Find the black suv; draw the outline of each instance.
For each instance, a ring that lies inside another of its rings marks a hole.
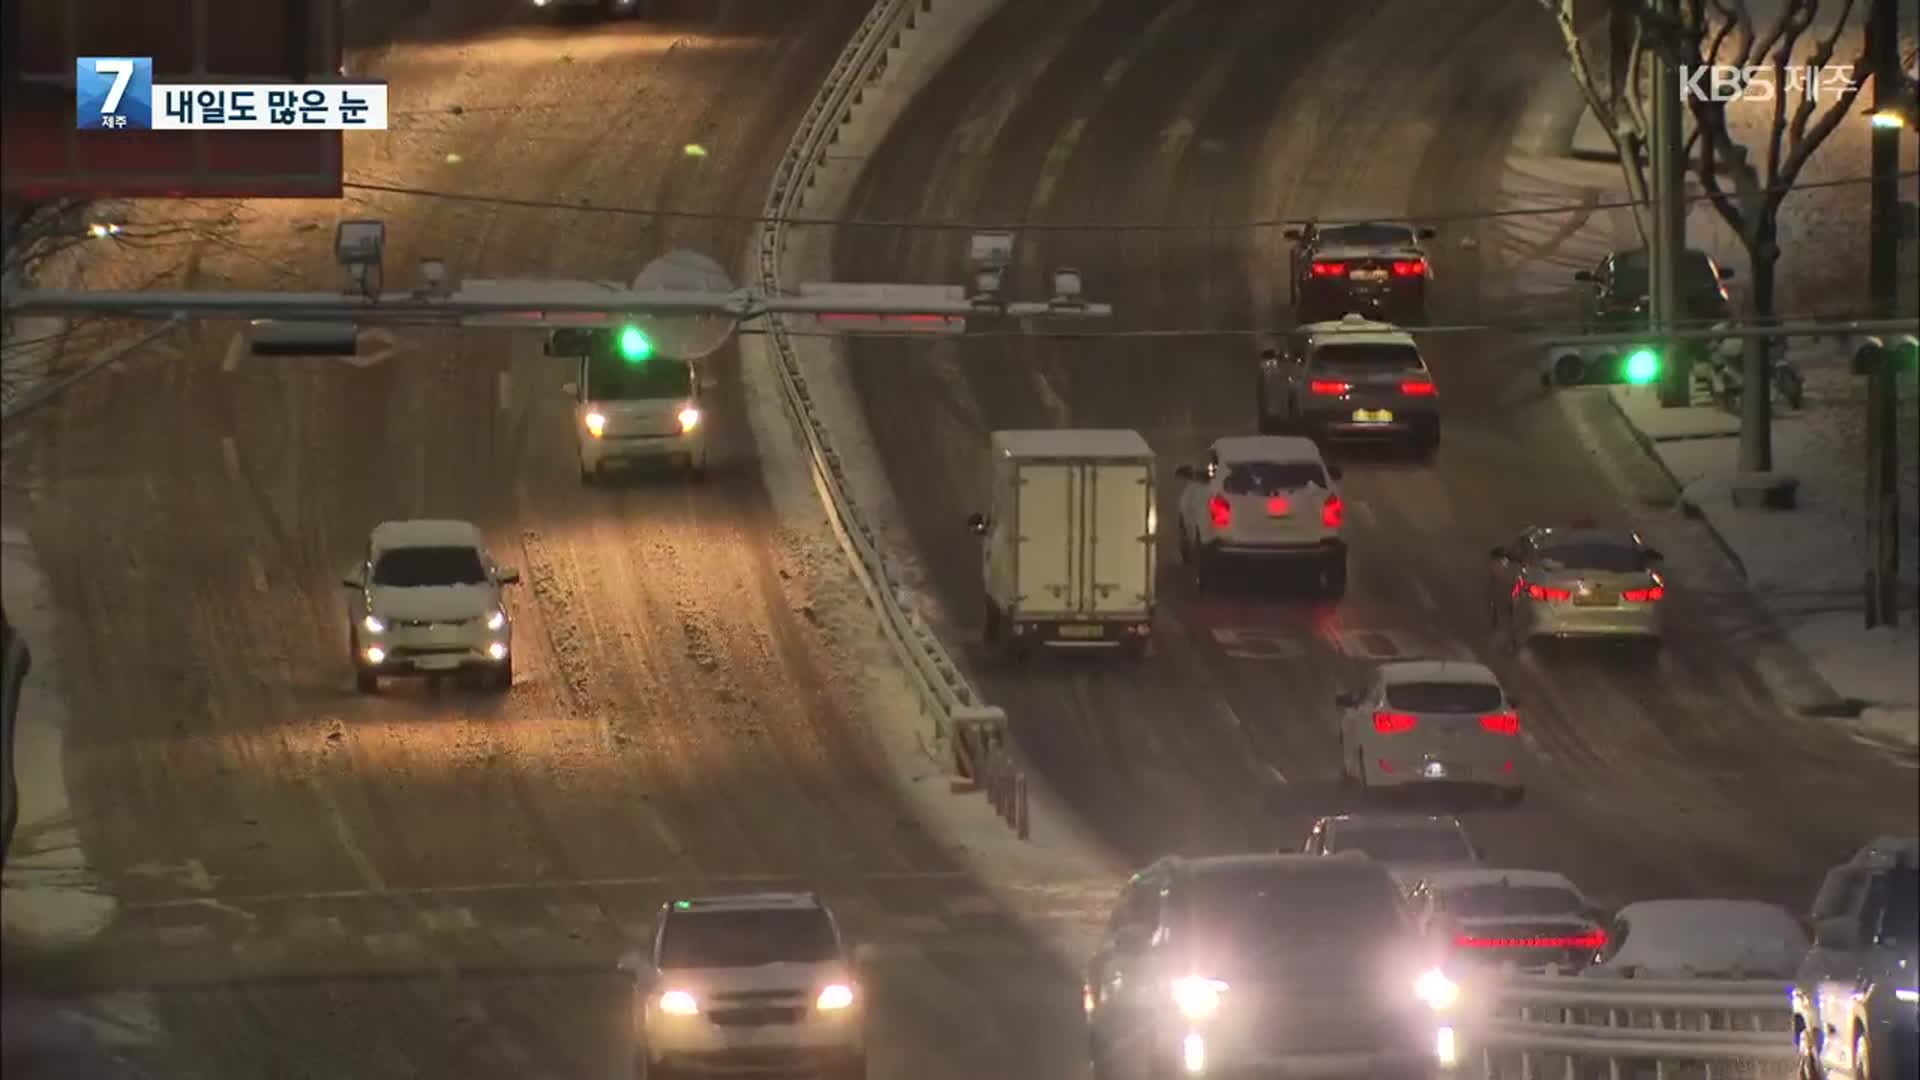
[[[1348,314],[1358,314],[1405,326],[1428,322],[1428,287],[1433,273],[1423,241],[1434,237],[1434,230],[1394,221],[1361,221],[1348,223],[1310,224],[1284,231],[1292,242],[1290,274],[1296,321],[1306,323],[1340,319]]]
[[[1086,975],[1085,989],[1094,1077],[1104,1080],[1143,1063],[1147,1077],[1235,1075],[1312,1066],[1316,1074],[1425,1078],[1438,1074],[1453,1033],[1439,1010],[1452,1004],[1432,992],[1440,976],[1387,868],[1361,855],[1266,854],[1161,860],[1129,879]]]
[[[1611,252],[1593,270],[1576,272],[1574,280],[1586,286],[1583,302],[1583,322],[1592,329],[1629,331],[1648,327],[1650,316],[1651,271],[1648,252],[1643,249]],[[1734,277],[1733,270],[1720,267],[1703,251],[1689,249],[1681,260],[1683,310],[1686,321],[1711,323],[1731,318],[1731,301],[1722,283]]]

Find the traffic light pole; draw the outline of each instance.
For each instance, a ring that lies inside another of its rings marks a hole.
[[[1683,121],[1680,74],[1672,42],[1662,42],[1652,50],[1653,128],[1651,154],[1654,225],[1650,263],[1653,327],[1665,335],[1680,325],[1684,318],[1680,270],[1686,245],[1685,226],[1686,211]],[[1663,336],[1660,340],[1661,367],[1659,393],[1662,407],[1691,406],[1691,357],[1674,338]],[[1656,32],[1668,36],[1678,24],[1678,0],[1658,0]]]
[[[1882,349],[1868,374],[1867,483],[1869,558],[1864,582],[1866,627],[1899,626],[1899,477],[1897,388],[1898,370],[1891,352]],[[1870,312],[1880,319],[1896,315],[1898,262],[1897,250],[1899,126],[1877,121],[1871,131],[1871,187],[1869,253]],[[1896,0],[1874,0],[1868,28],[1868,44],[1872,58],[1876,118],[1897,106],[1895,89],[1901,80]]]

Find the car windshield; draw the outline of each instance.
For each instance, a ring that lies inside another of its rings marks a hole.
[[[1240,463],[1229,466],[1222,481],[1222,491],[1231,495],[1264,494],[1281,491],[1296,490],[1310,486],[1329,487],[1323,468],[1318,463]]]
[[[1503,703],[1502,693],[1497,686],[1476,682],[1450,682],[1433,681],[1390,684],[1385,692],[1388,707],[1415,713],[1445,713],[1478,714],[1499,711]]]
[[[1336,851],[1358,850],[1381,862],[1420,862],[1445,863],[1474,861],[1474,854],[1464,835],[1458,829],[1442,827],[1418,828],[1374,828],[1343,826],[1337,828],[1334,847]]]
[[[1383,247],[1401,247],[1413,245],[1416,241],[1414,231],[1406,226],[1377,223],[1357,223],[1322,227],[1317,233],[1322,246]]]
[[[1644,252],[1635,252],[1615,258],[1612,291],[1622,298],[1645,297],[1649,292],[1649,265]],[[1721,286],[1715,267],[1707,255],[1697,251],[1688,251],[1682,259],[1682,275],[1685,291],[1689,293],[1718,292]]]
[[[1394,344],[1328,343],[1319,346],[1314,355],[1314,365],[1317,370],[1339,373],[1368,373],[1414,371],[1422,368],[1419,351],[1411,345]]]
[[[1330,860],[1320,864],[1325,872],[1273,871],[1263,868],[1209,872],[1192,880],[1186,895],[1193,924],[1208,938],[1231,944],[1245,956],[1265,949],[1332,944],[1359,939],[1373,940],[1391,937],[1405,926],[1398,890],[1379,867],[1363,863],[1354,867],[1339,866]]]
[[[644,362],[630,364],[616,357],[595,357],[589,360],[587,375],[587,399],[593,401],[647,400],[687,398],[693,392],[693,372],[691,366],[678,360],[655,356]]]
[[[1519,886],[1495,884],[1483,884],[1441,890],[1441,905],[1451,914],[1466,918],[1513,916],[1520,917],[1562,915],[1582,912],[1584,905],[1579,895],[1565,888],[1550,886]]]
[[[818,908],[795,909],[676,912],[669,917],[661,942],[660,967],[664,969],[754,967],[778,963],[820,964],[838,960],[841,949],[828,916]]]
[[[1920,870],[1895,870],[1889,875],[1886,913],[1882,924],[1883,934],[1892,939],[1909,945],[1920,932]]]
[[[1581,541],[1555,544],[1551,543],[1541,546],[1538,555],[1540,563],[1546,568],[1556,570],[1588,570],[1618,573],[1640,572],[1647,569],[1648,565],[1641,550],[1627,543],[1599,541]]]
[[[474,548],[462,546],[398,547],[381,553],[374,564],[373,585],[404,588],[482,584],[488,580],[479,554]]]

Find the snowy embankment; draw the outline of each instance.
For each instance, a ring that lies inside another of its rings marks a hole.
[[[1790,511],[1747,510],[1732,506],[1731,488],[1737,469],[1739,419],[1720,408],[1660,409],[1642,393],[1617,388],[1610,393],[1623,416],[1679,486],[1684,504],[1714,530],[1783,630],[1840,696],[1860,704],[1855,728],[1863,737],[1910,746],[1920,742],[1920,630],[1913,605],[1920,542],[1920,415],[1912,376],[1901,381],[1899,441],[1903,595],[1906,603],[1899,628],[1865,629],[1862,582],[1867,564],[1865,382],[1848,371],[1843,345],[1800,338],[1789,351],[1807,379],[1806,407],[1780,413],[1773,427],[1774,468],[1799,480],[1798,507]],[[1501,209],[1587,206],[1593,209],[1504,218],[1498,250],[1509,293],[1536,317],[1567,322],[1577,310],[1572,274],[1595,266],[1608,251],[1641,246],[1630,210],[1605,206],[1626,198],[1617,164],[1574,158],[1612,152],[1567,79],[1557,78],[1543,90],[1506,164]],[[1782,206],[1778,311],[1787,315],[1861,311],[1866,305],[1867,198],[1863,185],[1848,183],[1797,191]],[[1868,174],[1868,125],[1844,125],[1808,161],[1802,184],[1827,184]],[[1689,242],[1737,272],[1729,290],[1737,307],[1743,306],[1750,265],[1735,237],[1708,204],[1695,202],[1688,218]],[[1915,282],[1920,243],[1902,233],[1899,294],[1903,315],[1920,304]],[[1736,134],[1752,144],[1764,134],[1768,113],[1743,103],[1730,111]],[[1902,140],[1902,172],[1916,169],[1915,140]],[[1902,181],[1902,199],[1917,199],[1916,181]]]

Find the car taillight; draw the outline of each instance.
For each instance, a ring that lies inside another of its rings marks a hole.
[[[1320,396],[1338,396],[1345,395],[1351,388],[1351,384],[1344,381],[1315,379],[1310,381],[1309,388],[1312,394]]]
[[[1290,514],[1290,505],[1286,496],[1276,495],[1268,498],[1266,505],[1268,514],[1274,516],[1284,516]]]
[[[1417,724],[1417,718],[1408,714],[1376,711],[1373,715],[1373,722],[1376,732],[1382,734],[1396,734],[1413,730]]]
[[[1516,598],[1524,595],[1531,600],[1547,602],[1563,602],[1571,599],[1571,594],[1569,590],[1535,584],[1522,580],[1515,583],[1513,594]]]
[[[1344,276],[1347,272],[1347,264],[1343,262],[1313,262],[1311,269],[1312,275],[1316,277],[1337,277]]]
[[[1473,935],[1457,935],[1454,940],[1456,947],[1472,949],[1561,949],[1587,951],[1599,951],[1606,947],[1607,937],[1604,931],[1596,929],[1583,934],[1560,936],[1518,937],[1484,937]]]
[[[1430,381],[1420,381],[1410,380],[1401,382],[1400,387],[1401,393],[1406,396],[1437,396],[1437,386]]]
[[[1480,724],[1484,730],[1497,735],[1518,737],[1520,722],[1516,712],[1487,714],[1480,717]]]
[[[1329,494],[1323,504],[1321,514],[1323,525],[1330,529],[1338,529],[1343,525],[1344,507],[1343,500],[1336,494]]]
[[[1422,276],[1426,273],[1427,265],[1424,259],[1416,259],[1412,260],[1395,260],[1392,265],[1392,274],[1396,277],[1415,277]]]
[[[1232,518],[1232,509],[1230,503],[1224,496],[1214,494],[1209,501],[1208,508],[1212,527],[1217,530],[1224,530],[1230,527]]]
[[[1643,588],[1624,590],[1621,595],[1625,601],[1638,603],[1662,601],[1665,589],[1661,586],[1656,585]]]

